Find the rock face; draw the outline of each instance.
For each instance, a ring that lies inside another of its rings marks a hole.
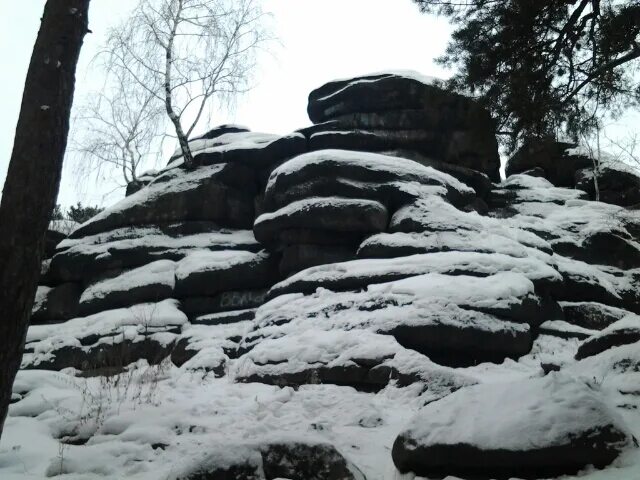
[[[68,236],[78,225],[78,223],[71,220],[54,220],[51,221],[45,234],[45,249],[43,258],[50,259],[55,253],[56,246]]]
[[[526,142],[509,160],[506,167],[507,176],[525,172],[537,171],[537,175],[544,176],[557,186],[579,189],[587,193],[593,201],[598,197],[601,201],[611,204],[627,207],[634,207],[640,203],[640,177],[631,167],[605,153],[595,163],[593,159],[593,153],[587,148],[570,143],[556,141],[552,139],[533,139]]]
[[[70,319],[78,315],[79,307],[79,301],[82,290],[78,284],[72,283],[64,283],[52,288],[45,286],[40,286],[37,291],[31,318],[31,324],[38,324]]]
[[[394,468],[423,477],[534,478],[572,474],[590,464],[603,469],[634,444],[638,395],[629,389],[640,368],[632,347],[640,348],[640,215],[630,207],[636,200],[638,176],[601,170],[600,203],[589,186],[591,157],[570,145],[548,141],[527,143],[507,164],[508,179],[500,181],[496,140],[490,115],[469,98],[443,91],[436,81],[405,72],[381,74],[331,82],[310,93],[308,111],[314,125],[285,136],[258,133],[233,125],[221,126],[192,141],[196,168],[185,170],[178,151],[164,169],[141,176],[125,198],[78,227],[58,243],[51,259],[45,262],[23,358],[22,371],[75,369],[76,375],[91,376],[154,365],[170,369],[160,381],[180,403],[161,413],[133,416],[139,423],[155,417],[162,426],[119,427],[119,420],[96,427],[94,447],[121,435],[137,443],[158,433],[169,466],[156,477],[191,479],[375,479]],[[39,419],[29,406],[35,397],[17,390],[15,410]],[[81,460],[87,475],[102,472],[117,478],[129,475]],[[387,405],[365,415],[352,409],[364,405]],[[195,462],[186,445],[209,456]],[[137,444],[134,464],[149,454]],[[215,431],[229,434],[222,444]]]
[[[606,163],[602,163],[599,167],[598,174],[594,175],[593,168],[589,168],[578,170],[575,174],[575,187],[587,191],[591,198],[596,198],[596,183],[593,178],[597,176],[598,191],[600,200],[604,202],[623,206],[636,208],[640,202],[640,178],[631,169],[620,162],[612,160]]]
[[[573,187],[575,182],[575,173],[579,170],[593,166],[590,158],[580,152],[574,152],[575,144],[561,142],[557,142],[551,139],[542,139],[540,140],[531,140],[524,144],[507,163],[506,172],[507,176],[524,172],[531,169],[538,168],[542,169],[545,177],[549,179],[554,185],[561,187]]]

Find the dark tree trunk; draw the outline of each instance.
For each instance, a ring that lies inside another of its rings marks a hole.
[[[84,36],[88,30],[88,10],[90,0],[47,0],[28,70],[9,168],[0,205],[0,436],[7,413],[13,382],[21,361],[25,338],[38,281],[45,234],[57,197],[69,126],[69,119],[74,93],[76,67]]]

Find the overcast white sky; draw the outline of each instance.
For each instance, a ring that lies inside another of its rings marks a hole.
[[[254,131],[285,133],[310,123],[306,113],[307,95],[312,89],[331,79],[390,69],[410,69],[434,76],[446,76],[445,72],[431,61],[444,50],[450,31],[445,20],[422,15],[411,0],[264,0],[264,9],[273,13],[274,32],[280,40],[271,55],[262,57],[255,89],[241,99],[234,114],[222,114],[212,124],[233,122],[249,126]],[[0,178],[3,185],[11,150],[25,76],[45,0],[0,0],[0,57],[2,61],[2,92],[0,100]],[[93,33],[85,37],[77,78],[76,99],[93,88],[88,71],[88,65],[109,26],[119,21],[134,4],[134,0],[92,0],[90,10],[90,27]],[[59,202],[66,206],[80,200],[84,203],[102,203],[105,186],[89,186],[83,193],[77,190],[70,165],[66,164],[60,189]],[[106,203],[114,202],[118,197],[110,196]]]

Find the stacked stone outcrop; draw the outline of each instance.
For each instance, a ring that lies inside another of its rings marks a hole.
[[[640,215],[631,208],[636,175],[624,174],[628,192],[615,196],[616,181],[602,180],[601,202],[594,202],[588,179],[592,159],[561,143],[528,144],[507,163],[508,179],[500,182],[497,144],[490,115],[469,98],[442,90],[434,80],[407,73],[387,73],[331,82],[310,93],[308,111],[314,125],[283,136],[256,133],[239,126],[222,126],[191,142],[196,168],[185,170],[178,152],[161,171],[149,174],[129,189],[127,197],[80,226],[59,245],[44,271],[25,349],[23,369],[60,369],[72,366],[89,376],[142,359],[154,364],[168,358],[183,371],[204,371],[234,380],[297,388],[305,385],[332,384],[372,394],[386,388],[415,388],[427,406],[395,441],[392,458],[399,471],[425,476],[469,475],[475,478],[572,474],[592,463],[603,468],[634,444],[633,435],[602,397],[575,379],[587,372],[586,363],[620,346],[640,342]],[[229,472],[253,472],[255,460],[275,468],[266,478],[301,475],[309,465],[280,470],[277,459],[298,450],[277,446],[255,447],[247,458],[223,471],[214,464],[186,473],[184,478],[246,478]],[[495,391],[475,378],[481,363],[510,364],[524,358],[540,363],[539,378],[508,379]],[[459,416],[499,423],[501,408],[515,412],[524,397],[531,410],[495,430],[502,440],[492,443],[481,427],[466,430],[456,424]],[[362,478],[360,471],[330,446],[299,449],[330,460],[335,476],[305,478]],[[539,350],[563,340],[576,351],[545,360]],[[631,375],[635,362],[616,362],[615,375]],[[559,400],[561,407],[544,404],[546,398],[575,398],[579,409]],[[437,424],[441,414],[450,422],[451,431]]]

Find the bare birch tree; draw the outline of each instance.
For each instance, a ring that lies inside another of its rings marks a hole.
[[[640,134],[633,132],[628,132],[627,135],[621,138],[614,138],[607,136],[605,136],[612,149],[617,150],[616,158],[623,163],[631,167],[640,173]]]
[[[595,194],[595,201],[600,202],[600,195],[599,178],[601,174],[601,163],[602,153],[600,145],[600,140],[602,129],[596,121],[597,125],[594,135],[595,148],[593,144],[594,143],[588,135],[582,134],[583,143],[589,154],[592,164],[593,181]]]
[[[95,92],[88,95],[75,117],[70,151],[77,156],[76,173],[80,180],[95,177],[97,181],[115,173],[118,179],[122,179],[124,183],[118,182],[121,187],[137,180],[139,169],[144,165],[155,165],[159,158],[161,147],[161,135],[165,128],[163,108],[152,94],[121,72],[115,71],[102,92]]]
[[[229,105],[237,95],[248,88],[251,74],[256,62],[256,52],[268,38],[262,22],[264,15],[256,0],[141,0],[129,18],[119,26],[110,31],[105,52],[108,56],[108,69],[113,72],[120,72],[139,84],[155,100],[161,102],[172,125],[181,148],[186,168],[193,167],[193,158],[188,141],[196,128],[204,120],[209,120],[213,108]]]

